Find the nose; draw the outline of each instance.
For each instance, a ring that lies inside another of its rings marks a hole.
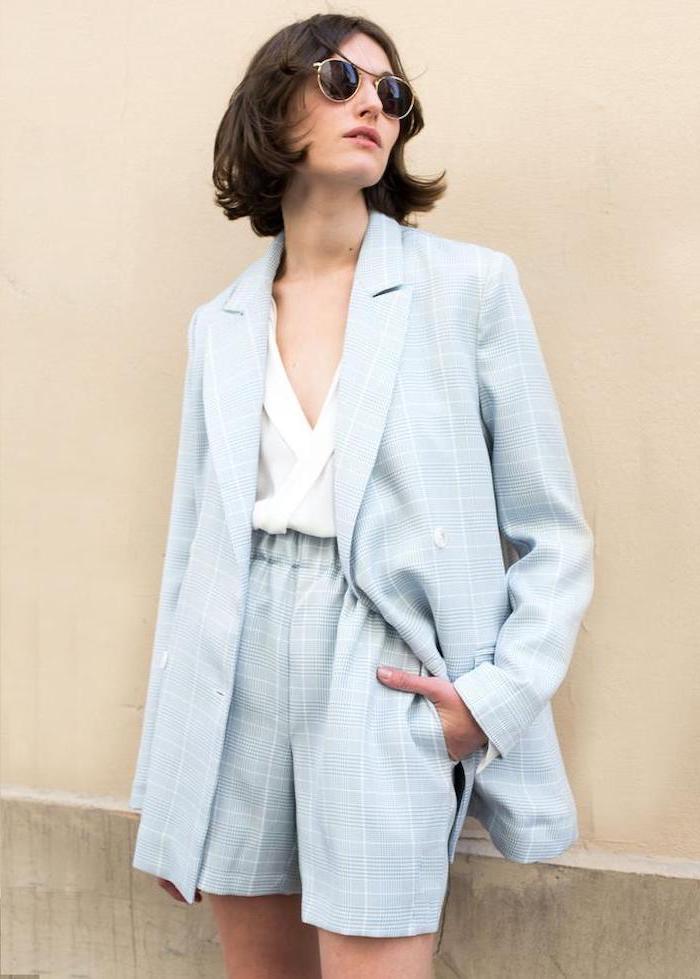
[[[360,86],[356,96],[358,112],[363,113],[369,110],[373,113],[375,117],[382,111],[382,104],[374,84],[374,79],[361,71],[361,77]]]

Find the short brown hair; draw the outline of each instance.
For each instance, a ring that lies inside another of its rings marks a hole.
[[[361,32],[373,38],[384,50],[394,73],[406,78],[396,47],[384,30],[368,19],[337,14],[317,14],[280,29],[255,52],[243,78],[235,89],[217,130],[214,149],[213,181],[216,188],[215,200],[230,221],[249,216],[254,232],[260,236],[273,236],[283,229],[281,199],[296,163],[304,159],[307,149],[291,151],[286,144],[287,110],[300,87],[314,70],[312,62],[340,53],[336,49],[350,33]],[[404,223],[409,212],[430,210],[445,191],[444,172],[434,178],[417,178],[405,171],[404,146],[408,140],[422,130],[424,122],[420,103],[416,95],[412,110],[400,123],[400,131],[381,178],[375,185],[362,189],[368,208],[380,211]]]

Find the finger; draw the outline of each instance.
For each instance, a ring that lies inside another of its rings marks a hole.
[[[422,694],[436,703],[440,698],[441,687],[445,681],[435,677],[421,675],[401,670],[394,667],[389,668],[381,665],[377,668],[377,678],[384,684],[393,688]]]
[[[181,902],[186,901],[179,891],[170,881],[159,878],[158,881],[159,885],[171,896],[175,899]]]

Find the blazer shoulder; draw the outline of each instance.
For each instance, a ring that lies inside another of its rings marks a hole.
[[[510,257],[503,252],[480,242],[456,239],[416,227],[405,227],[405,242],[413,248],[416,261],[427,271],[433,270],[448,275],[453,274],[458,277],[465,277],[470,282],[475,280],[482,288],[499,262]]]

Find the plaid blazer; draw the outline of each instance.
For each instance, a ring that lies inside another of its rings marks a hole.
[[[577,815],[554,724],[550,701],[567,673],[581,621],[593,593],[593,536],[585,519],[558,407],[515,264],[507,254],[475,243],[456,241],[401,223],[373,209],[360,249],[350,298],[337,396],[334,502],[338,550],[348,587],[391,623],[431,674],[450,679],[500,755],[476,772],[472,755],[456,765],[459,802],[449,848],[451,861],[466,815],[475,815],[505,858],[524,863],[558,855],[578,837]],[[192,902],[223,744],[248,580],[272,285],[284,242],[284,231],[273,238],[266,251],[219,294],[197,307],[190,321],[180,436],[152,659],[130,807],[141,812],[133,865],[169,878]]]

